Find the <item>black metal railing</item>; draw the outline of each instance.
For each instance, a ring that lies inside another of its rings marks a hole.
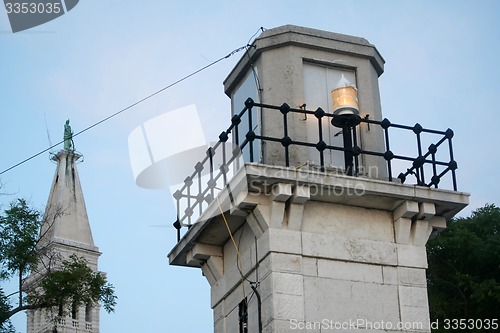
[[[219,141],[206,151],[206,156],[194,166],[194,172],[185,179],[183,186],[173,194],[177,204],[177,219],[174,223],[179,241],[181,227],[190,227],[214,199],[218,192],[227,185],[234,164],[238,165],[242,154],[247,158],[246,162],[261,162],[261,152],[256,152],[254,142],[266,143],[273,142],[280,143],[283,148],[284,158],[284,166],[290,167],[290,147],[295,146],[309,147],[315,150],[319,156],[318,170],[323,173],[327,168],[325,161],[325,151],[343,151],[346,162],[345,175],[361,176],[359,159],[362,155],[379,157],[385,161],[387,168],[387,181],[394,181],[394,161],[404,162],[403,171],[396,177],[404,184],[411,175],[415,180],[415,185],[438,188],[444,175],[451,174],[451,187],[457,192],[456,174],[457,164],[454,159],[452,141],[454,133],[451,129],[441,131],[423,128],[419,123],[409,126],[391,123],[387,118],[380,121],[363,118],[358,118],[354,126],[344,127],[344,146],[338,146],[327,143],[323,131],[325,119],[333,123],[334,118],[341,117],[326,112],[320,108],[314,111],[292,108],[285,103],[279,106],[256,103],[248,98],[242,111],[231,118],[231,126],[219,135]],[[295,140],[288,134],[288,118],[292,113],[297,113],[315,116],[318,124],[318,140],[314,142],[306,142]],[[255,132],[255,118],[252,113],[265,110],[269,112],[281,112],[283,135],[279,137],[266,136]],[[385,151],[373,151],[365,150],[358,146],[357,126],[360,122],[370,126],[379,126],[383,132]],[[391,150],[390,129],[399,129],[412,132],[415,137],[417,150],[415,156],[407,156],[396,154]],[[422,138],[429,135],[438,136],[437,141]],[[235,143],[228,142],[232,134]],[[431,142],[425,149],[423,142]],[[443,162],[443,151],[446,158]],[[346,142],[346,135],[350,136]]]

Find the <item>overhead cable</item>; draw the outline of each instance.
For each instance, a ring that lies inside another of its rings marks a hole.
[[[199,73],[220,62],[245,49],[246,49],[247,45],[235,49],[228,54],[197,70],[168,85],[145,97],[116,112],[105,118],[89,126],[78,132],[73,134],[73,138],[91,129],[124,112],[143,102],[164,91]],[[23,164],[48,151],[65,142],[63,140],[23,160],[0,172],[0,176],[1,175]]]

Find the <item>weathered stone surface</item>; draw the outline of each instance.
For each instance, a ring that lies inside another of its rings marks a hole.
[[[387,266],[382,266],[383,284],[397,285],[399,281],[398,278],[398,269],[397,267]]]
[[[383,283],[382,266],[379,265],[363,264],[351,262],[345,262],[333,260],[318,259],[318,276],[320,277],[359,282]]]
[[[302,274],[302,263],[303,257],[299,255],[289,255],[281,253],[271,253],[271,257],[272,271],[277,272],[285,272],[289,273]]]
[[[411,245],[397,244],[397,264],[400,266],[412,267],[421,268],[427,268],[427,257],[426,250],[424,246],[417,246]]]
[[[323,278],[304,277],[305,294],[305,317],[308,322],[320,321],[326,318],[332,320],[341,322],[363,318],[372,321],[386,321],[399,322],[399,311],[397,286],[341,280],[335,280]]]
[[[398,280],[400,285],[426,287],[427,283],[425,269],[419,268],[402,267],[398,267],[397,270],[398,276]]]
[[[322,234],[308,233],[302,232],[303,255],[313,257],[326,258],[365,263],[372,263],[388,265],[397,265],[396,245],[393,243],[374,241],[362,239],[351,239],[333,234]]]
[[[412,223],[411,219],[402,217],[399,217],[394,223],[394,227],[395,239],[397,243],[404,244],[410,244],[410,235]]]
[[[298,296],[303,296],[303,275],[294,274],[280,273],[276,272],[272,274],[273,282],[273,289],[274,293],[291,295]]]
[[[318,276],[318,266],[317,262],[318,260],[317,258],[307,257],[302,257],[302,274],[305,276]]]

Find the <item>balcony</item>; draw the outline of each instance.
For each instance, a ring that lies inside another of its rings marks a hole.
[[[337,177],[343,181],[360,177],[365,179],[370,178],[361,160],[365,157],[378,158],[385,166],[384,179],[378,179],[381,183],[404,184],[421,188],[442,188],[457,192],[456,170],[458,165],[454,159],[452,140],[454,134],[451,128],[443,131],[424,128],[418,123],[412,126],[391,123],[388,119],[372,120],[367,117],[358,119],[355,125],[343,128],[344,136],[349,136],[349,140],[344,140],[344,146],[331,144],[323,133],[324,125],[336,122],[336,116],[321,109],[311,110],[292,108],[286,104],[279,106],[255,103],[252,99],[248,99],[242,111],[232,117],[230,127],[219,135],[219,141],[206,151],[206,156],[194,166],[194,171],[187,176],[181,186],[173,195],[176,201],[177,219],[173,224],[177,231],[177,240],[181,240],[181,231],[183,227],[190,228],[200,218],[222,190],[228,188],[230,180],[246,163],[267,165],[262,156],[262,151],[272,145],[273,149],[277,149],[282,159],[283,170],[293,171],[304,168],[323,177]],[[298,115],[311,118],[317,125],[317,139],[302,141],[290,135],[288,127],[289,117]],[[282,113],[281,121],[282,134],[273,136],[260,134],[256,129],[255,120],[259,118],[256,113],[264,114],[269,112]],[[379,151],[366,150],[358,145],[358,128],[361,124],[370,131],[376,129],[383,132],[383,150]],[[300,149],[314,152],[316,162],[307,162],[300,166],[290,165],[291,149]],[[394,152],[392,142],[398,140],[401,133],[407,136],[411,135],[415,144],[413,154]],[[325,154],[336,151],[344,153],[345,167],[330,166],[325,161]],[[231,202],[238,192],[233,189],[228,191]],[[235,138],[233,143],[228,142],[230,137]]]

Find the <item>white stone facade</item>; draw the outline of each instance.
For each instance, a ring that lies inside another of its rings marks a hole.
[[[345,176],[303,172],[304,177],[317,180],[307,185],[298,182],[296,174],[283,168],[254,164],[244,166],[247,181],[260,182],[273,181],[271,193],[250,192],[236,202],[234,207],[224,215],[234,233],[241,257],[241,267],[234,245],[227,232],[223,235],[224,225],[221,215],[192,226],[190,231],[168,255],[172,264],[200,267],[211,285],[211,303],[214,310],[214,332],[239,332],[238,304],[246,297],[248,301],[248,332],[258,332],[258,299],[251,287],[255,285],[261,300],[261,323],[263,332],[326,332],[337,325],[356,323],[356,332],[429,332],[429,316],[425,272],[427,265],[425,244],[431,232],[446,227],[446,218],[467,204],[468,194]],[[320,186],[326,191],[328,187],[337,186],[351,180],[351,189],[363,184],[364,193],[356,196],[341,195],[326,197],[319,194],[312,195],[308,188]]]

